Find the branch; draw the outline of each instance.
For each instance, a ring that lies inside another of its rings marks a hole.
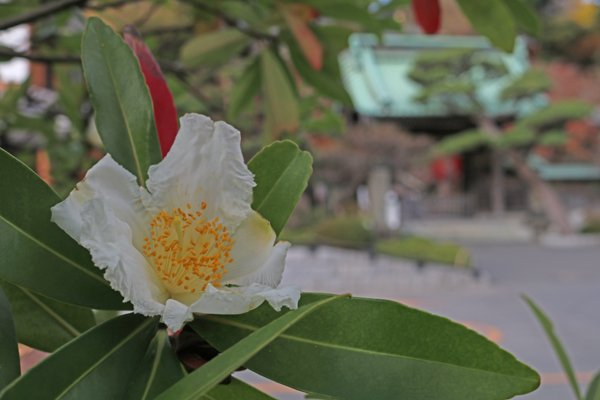
[[[54,2],[48,3],[33,11],[5,19],[0,20],[0,30],[8,29],[21,24],[33,22],[37,20],[51,15],[74,6],[83,6],[87,0],[62,0]]]
[[[228,26],[232,27],[238,30],[247,35],[257,39],[265,39],[271,41],[276,41],[277,38],[271,35],[256,31],[252,29],[239,27],[236,19],[225,14],[219,9],[206,4],[198,2],[194,0],[180,0],[181,2],[189,4],[201,10],[218,17],[222,18]]]
[[[96,11],[100,11],[109,8],[122,7],[120,6],[126,5],[130,3],[135,3],[143,0],[119,0],[114,2],[96,5],[86,5],[85,9],[88,9]]]
[[[194,25],[184,25],[182,26],[169,26],[146,30],[141,33],[143,37],[155,35],[159,35],[171,33],[188,32],[192,32]]]
[[[81,59],[80,56],[72,55],[59,56],[51,55],[35,54],[18,52],[6,49],[0,49],[0,57],[17,57],[26,59],[31,61],[45,63],[81,63]]]

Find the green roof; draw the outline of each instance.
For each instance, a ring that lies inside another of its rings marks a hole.
[[[345,86],[352,98],[356,111],[362,115],[377,117],[411,118],[416,117],[446,117],[450,116],[444,104],[431,102],[425,105],[412,100],[421,92],[421,87],[407,76],[412,69],[414,61],[418,53],[423,50],[472,49],[488,53],[495,58],[499,57],[505,65],[509,73],[508,77],[488,81],[485,85],[480,85],[477,94],[487,116],[493,117],[514,115],[519,116],[526,115],[547,105],[547,98],[543,94],[531,100],[519,102],[518,106],[512,102],[500,101],[500,94],[512,79],[522,75],[529,68],[528,53],[525,41],[521,37],[517,42],[513,54],[507,54],[494,49],[485,38],[476,36],[460,36],[384,34],[381,43],[375,34],[357,34],[350,35],[349,48],[339,55],[340,66]]]

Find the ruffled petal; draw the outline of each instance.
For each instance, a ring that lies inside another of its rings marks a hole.
[[[269,222],[258,213],[254,211],[250,211],[247,218],[242,222],[231,237],[234,241],[230,252],[230,256],[234,260],[227,265],[227,271],[222,281],[227,282],[234,281],[242,277],[253,273],[261,268],[268,260],[273,250],[273,246],[276,236]]]
[[[227,273],[223,279],[223,283],[232,283],[244,286],[251,285],[252,283],[256,283],[276,288],[281,282],[284,270],[287,253],[291,245],[290,242],[280,241],[272,248],[270,256],[262,266],[251,273],[240,278],[232,280],[230,280]]]
[[[87,201],[99,196],[107,199],[116,217],[130,227],[134,244],[139,250],[143,244],[143,239],[149,227],[148,215],[141,201],[140,190],[134,175],[114,161],[111,156],[107,155],[89,170],[84,178],[70,194],[67,199],[52,208],[52,221],[56,223],[72,237],[79,242],[82,227],[81,210]]]
[[[204,201],[207,205],[202,219],[211,220],[217,216],[232,233],[251,211],[252,189],[255,185],[252,174],[244,163],[240,145],[241,136],[238,130],[223,122],[214,123],[209,117],[196,114],[189,114],[181,118],[181,128],[170,151],[160,164],[150,167],[146,190],[141,191],[143,202],[149,211],[157,213],[163,210],[170,210],[190,204],[193,212],[199,210]]]
[[[132,244],[132,233],[128,225],[116,217],[109,200],[103,197],[98,197],[86,202],[81,209],[81,227],[80,244],[89,250],[95,265],[105,271],[104,278],[110,282],[112,288],[120,292],[123,296],[125,301],[130,301],[134,306],[134,311],[147,316],[162,315],[169,295],[156,275],[152,273],[144,257]]]
[[[214,314],[229,315],[242,314],[258,307],[266,300],[276,311],[280,311],[283,305],[293,310],[298,308],[298,302],[302,292],[298,285],[289,285],[279,289],[274,289],[268,286],[255,284],[245,287],[218,289],[210,285],[202,297],[192,305],[188,307],[174,300],[168,300],[162,319],[171,331],[178,331],[184,323],[193,319],[192,313],[199,314]]]

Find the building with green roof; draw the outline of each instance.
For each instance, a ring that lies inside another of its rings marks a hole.
[[[349,48],[339,55],[339,62],[344,84],[353,101],[357,113],[361,116],[396,119],[407,128],[411,130],[436,131],[440,129],[452,133],[465,129],[469,123],[464,120],[469,115],[451,115],[443,104],[434,102],[420,103],[414,100],[422,88],[408,76],[419,53],[426,51],[458,49],[471,49],[481,53],[485,59],[500,61],[509,73],[500,79],[489,79],[483,84],[476,82],[478,100],[484,108],[484,113],[489,117],[510,117],[527,115],[547,105],[547,97],[541,94],[528,101],[520,101],[518,105],[513,102],[500,100],[500,94],[509,82],[525,73],[529,67],[528,51],[524,38],[518,38],[513,54],[508,54],[493,48],[486,38],[477,36],[412,35],[391,33],[384,34],[380,40],[375,34],[356,33],[349,37]],[[483,70],[479,75],[476,70],[472,77],[475,81],[485,79]]]

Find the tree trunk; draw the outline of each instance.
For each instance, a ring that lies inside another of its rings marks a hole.
[[[538,196],[544,209],[548,216],[559,228],[561,233],[566,234],[574,233],[568,221],[568,213],[561,201],[558,195],[552,186],[542,179],[539,176],[527,163],[525,158],[515,150],[507,150],[506,154],[516,167],[519,177],[527,183]]]
[[[539,177],[536,171],[529,167],[525,158],[517,150],[510,149],[503,152],[513,163],[520,178],[528,184],[529,186],[539,197],[544,210],[551,221],[557,225],[561,233],[566,234],[574,233],[568,221],[568,213],[554,188],[545,181]],[[479,123],[480,127],[491,136],[495,138],[499,137],[502,133],[493,121],[487,118],[480,118]]]

